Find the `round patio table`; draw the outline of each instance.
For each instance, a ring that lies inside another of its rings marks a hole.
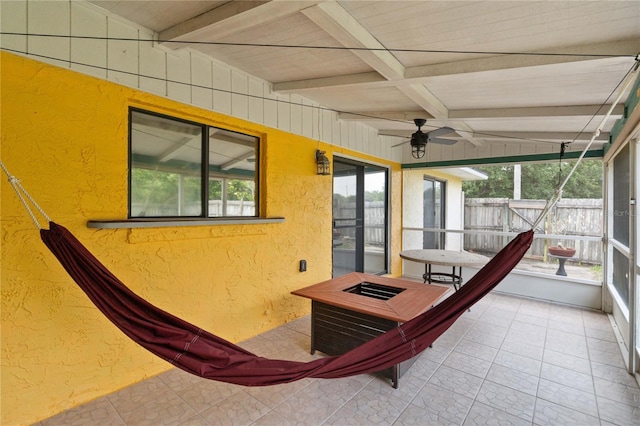
[[[417,249],[415,250],[405,250],[400,253],[401,258],[407,260],[425,264],[425,271],[423,278],[425,283],[452,284],[456,291],[463,285],[462,272],[462,267],[467,266],[484,266],[490,259],[485,256],[464,251],[459,251],[432,249]],[[452,273],[436,272],[432,272],[432,265],[452,266]]]

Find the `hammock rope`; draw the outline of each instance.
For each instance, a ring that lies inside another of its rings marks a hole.
[[[26,190],[21,184],[19,179],[12,175],[8,170],[2,161],[0,161],[0,166],[7,176],[8,180],[37,228],[41,231],[42,227],[31,208],[29,203],[45,218],[48,223],[52,221],[46,213]]]
[[[605,125],[615,108],[620,102],[624,94],[634,81],[638,72],[640,65],[640,59],[636,56],[635,62],[619,86],[620,89],[613,103],[612,103],[597,127],[588,143],[582,151],[575,163],[563,181],[555,191],[553,196],[547,202],[544,209],[533,224],[532,229],[535,229],[545,218],[553,207],[557,204],[562,197],[562,191],[567,184],[595,140],[601,133]]]

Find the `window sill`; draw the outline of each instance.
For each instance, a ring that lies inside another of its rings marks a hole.
[[[229,225],[263,224],[282,223],[286,219],[282,217],[264,218],[251,217],[243,218],[237,218],[207,218],[161,219],[138,219],[116,220],[91,220],[87,222],[87,228],[104,229],[122,229],[145,228],[163,228],[167,227],[204,226]]]

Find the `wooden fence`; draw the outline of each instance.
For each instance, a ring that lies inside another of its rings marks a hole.
[[[367,246],[384,246],[385,240],[385,220],[386,214],[384,201],[366,201],[364,208],[364,241]],[[355,203],[351,202],[345,202],[336,207],[334,204],[333,218],[354,218],[356,209]],[[355,228],[345,228],[339,230],[342,237],[355,238]],[[344,220],[341,222],[349,222],[349,220]]]
[[[465,200],[464,213],[465,231],[480,231],[480,234],[464,234],[464,249],[489,255],[495,254],[508,243],[510,237],[496,234],[500,232],[519,232],[530,229],[546,205],[546,200],[513,200],[502,198],[470,198]],[[601,237],[603,220],[603,199],[561,199],[547,217],[536,230],[537,235],[544,234],[597,237]],[[537,238],[527,256],[539,259],[544,258],[547,246],[560,244],[576,248],[575,258],[582,263],[593,264],[600,264],[602,260],[602,247],[600,241],[589,241],[577,239],[549,239]],[[385,240],[384,229],[385,206],[384,202],[366,202],[364,212],[364,223],[365,241],[367,245],[382,246]],[[355,203],[345,203],[334,210],[334,217],[355,217]],[[342,236],[355,237],[352,229],[341,229]]]
[[[200,201],[193,203],[186,203],[179,207],[173,204],[168,205],[136,203],[132,203],[131,210],[134,217],[144,216],[151,217],[182,216],[196,216],[200,215],[202,211]],[[209,217],[232,216],[251,216],[255,215],[255,204],[253,201],[233,200],[228,200],[225,207],[221,200],[209,200]],[[226,207],[226,212],[223,211]]]
[[[546,200],[513,200],[501,198],[470,198],[465,200],[464,220],[465,230],[472,231],[507,232],[519,232],[530,229],[546,205]],[[602,199],[561,199],[535,231],[539,234],[553,234],[558,235],[602,237],[603,207]],[[544,257],[547,246],[561,243],[567,247],[576,247],[576,256],[580,262],[598,264],[602,262],[602,249],[600,241],[588,241],[577,239],[564,239],[557,240],[535,239],[528,256],[539,258]],[[497,253],[507,242],[509,237],[487,234],[464,234],[464,249],[488,254]]]

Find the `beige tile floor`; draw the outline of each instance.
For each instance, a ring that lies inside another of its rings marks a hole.
[[[40,426],[65,425],[423,425],[640,425],[640,391],[633,377],[627,373],[608,317],[602,313],[492,293],[479,302],[438,339],[433,348],[427,349],[400,381],[399,389],[393,389],[388,381],[371,374],[333,380],[307,379],[290,384],[259,388],[249,388],[204,380],[178,370],[173,370],[39,423]],[[305,317],[244,342],[243,347],[266,357],[309,360],[310,318]]]

